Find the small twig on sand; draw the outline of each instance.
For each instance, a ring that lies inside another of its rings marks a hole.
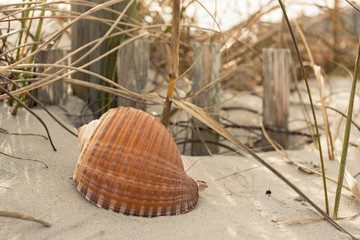
[[[48,165],[46,163],[39,160],[33,159],[22,158],[15,156],[10,155],[0,151],[0,154],[13,158],[21,160],[30,161],[38,162],[44,164],[47,169],[48,167]]]
[[[14,212],[5,211],[1,211],[0,209],[0,217],[4,217],[20,219],[30,221],[36,222],[42,224],[47,227],[51,227],[53,225],[45,221],[29,216]]]
[[[6,130],[2,128],[0,128],[0,133],[11,135],[29,136],[34,136],[41,137],[47,140],[49,139],[45,136],[40,134],[24,133],[19,133],[9,132]]]

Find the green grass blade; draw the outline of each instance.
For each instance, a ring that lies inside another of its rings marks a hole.
[[[38,23],[37,28],[34,39],[35,42],[37,42],[40,40],[41,30],[42,32],[43,20],[45,19],[41,18],[40,18]],[[45,11],[46,5],[43,5],[43,10],[41,12],[40,17],[44,17],[45,15]],[[31,52],[32,53],[37,49],[38,45],[36,44],[35,43],[32,47]],[[30,58],[28,63],[33,63],[34,61],[35,55]],[[46,0],[45,1],[46,3]]]
[[[27,25],[27,20],[24,18],[28,18],[29,16],[30,11],[28,10],[26,10],[21,13],[21,17],[25,20],[21,20],[21,28],[24,29],[25,29]],[[19,36],[18,42],[18,46],[22,45],[23,38],[24,32],[25,31],[20,31]],[[21,52],[21,48],[18,48],[16,54],[16,61],[17,61],[21,58],[20,54]],[[10,106],[13,106],[14,101],[12,98],[9,100]],[[24,7],[29,8],[31,7],[31,3],[27,4],[26,6],[24,3]],[[15,109],[17,109],[17,107],[16,106],[13,112],[15,115],[16,113]],[[16,74],[16,78],[18,78],[21,76],[18,74]],[[17,87],[13,86],[12,90],[15,90],[16,88]],[[31,0],[30,0],[30,2],[33,1]],[[22,1],[25,2],[25,0]]]
[[[21,28],[24,29],[26,28],[27,22],[29,20],[25,19],[29,17],[29,15],[30,11],[28,10],[24,10],[26,11],[22,12],[21,17],[25,20],[21,20]],[[22,43],[22,38],[24,33],[22,30],[19,34],[18,46],[19,45],[23,44]],[[16,57],[16,61],[18,61],[20,58],[20,51],[21,51],[20,47],[17,51]],[[31,7],[31,3],[28,4],[27,4],[26,8],[30,8]],[[31,0],[30,0],[30,2],[33,1]],[[24,3],[24,0],[23,1]],[[25,5],[24,6],[25,8]]]
[[[37,28],[34,39],[34,42],[38,42],[40,39],[41,32],[43,23],[43,18],[40,18],[38,23]],[[13,108],[12,115],[16,115],[17,113],[18,108],[22,105],[18,104]],[[33,44],[31,49],[31,53],[34,53],[32,52],[36,51],[38,45],[37,44]],[[45,15],[45,9],[46,5],[43,5],[43,9],[41,12],[40,17],[46,16]],[[34,54],[28,61],[30,64],[34,62],[35,56]],[[20,95],[19,100],[22,101],[24,100],[25,95],[21,94],[23,95]],[[30,78],[30,76],[29,74],[25,74],[24,77],[26,79]],[[28,85],[28,82],[24,82],[23,85],[24,86]],[[28,68],[27,71],[31,71],[31,68]],[[28,5],[29,7],[31,6],[29,5]],[[29,13],[26,14],[29,15]],[[28,10],[27,12],[29,12]],[[46,0],[45,1],[46,3]],[[29,30],[30,32],[30,29]]]
[[[307,127],[315,148],[318,149],[317,143],[316,140],[316,136],[311,124],[310,117],[310,115],[307,110],[302,96],[300,92],[299,86],[299,82],[296,76],[294,79],[295,92],[297,93],[297,94],[299,98],[300,106],[304,116]],[[296,75],[296,71],[295,69],[295,73]]]
[[[349,102],[348,112],[346,121],[346,125],[343,144],[340,166],[339,170],[338,181],[335,199],[334,210],[333,216],[337,218],[342,188],[346,164],[347,153],[348,149],[350,133],[352,118],[353,108],[356,88],[357,74],[359,65],[360,53],[360,41],[359,39],[359,43],[357,56],[354,74]]]
[[[323,181],[324,193],[326,209],[326,213],[329,214],[329,207],[327,189],[325,170],[324,162],[323,157],[322,151],[318,126],[316,117],[313,103],[311,93],[306,74],[302,59],[300,52],[298,48],[297,42],[295,37],[289,20],[284,6],[281,0],[278,0],[282,10],[287,24],[294,44],[299,61],[306,85],[308,95],[310,103],[313,116],[314,123],[316,131],[318,146],[320,157],[321,166]]]

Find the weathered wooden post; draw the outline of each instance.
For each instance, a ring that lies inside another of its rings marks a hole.
[[[45,104],[66,104],[68,85],[60,80],[50,84],[37,89],[36,93],[37,99],[41,102]],[[36,55],[35,62],[38,63],[47,63],[49,64],[54,63],[58,60],[62,58],[66,55],[66,50],[58,49],[53,50],[45,50],[41,51]],[[42,73],[45,68],[41,67],[37,68],[37,72]],[[47,72],[50,74],[55,72],[60,69],[55,68]],[[63,63],[61,64],[67,65],[67,63]]]
[[[72,51],[76,50],[88,43],[105,35],[105,33],[109,30],[110,26],[103,21],[97,20],[83,19],[72,25],[71,30]],[[106,57],[86,67],[86,70],[99,74],[108,78],[109,79],[116,81],[116,51]],[[106,96],[102,96],[100,91],[92,88],[85,88],[78,86],[72,86],[76,95],[91,103],[90,107],[92,111],[96,113],[95,117],[100,115],[100,111],[98,111],[104,103]],[[109,50],[112,49],[120,44],[120,35],[106,40],[94,50],[91,54],[86,57],[79,63],[75,66],[80,66],[93,60],[100,56]],[[113,20],[117,19],[119,15],[115,11],[113,12],[106,10],[98,10],[90,15],[94,17]],[[96,77],[81,72],[77,72],[71,75],[74,78],[97,84],[102,84],[101,80]],[[81,13],[88,11],[91,7],[80,5],[75,0],[71,6],[72,10]],[[108,8],[118,11],[122,11],[129,1],[122,1],[122,2],[109,6]],[[92,45],[76,54],[72,58],[72,62],[76,61],[90,50],[95,45]],[[88,2],[99,4],[106,2],[106,0],[89,0]]]
[[[122,86],[131,91],[138,93],[144,93],[145,89],[148,79],[148,73],[150,62],[149,56],[150,52],[149,42],[145,40],[135,40],[126,45],[118,50],[117,61],[117,66],[118,84]],[[145,110],[143,105],[139,102],[119,97],[118,98],[118,106],[134,107]]]
[[[264,89],[263,100],[263,123],[265,128],[272,129],[268,132],[269,136],[283,147],[288,148],[288,136],[287,132],[288,128],[288,116],[289,94],[289,88],[291,75],[290,74],[290,49],[270,49],[263,49],[263,85]]]
[[[209,44],[205,43],[195,43],[193,46],[193,60],[195,61],[201,53],[202,55],[193,68],[193,94],[203,89],[207,85],[220,77],[221,60],[220,49],[220,45],[212,43]],[[197,120],[193,118],[193,125],[198,129],[192,130],[192,139],[193,141],[191,151],[193,155],[206,155],[215,153],[219,152],[218,146],[210,143],[217,143],[219,140],[219,135]],[[219,115],[220,111],[218,91],[219,93],[220,84],[216,84],[216,85],[204,91],[193,99],[193,103],[198,106],[204,108],[217,120],[219,120]],[[203,141],[206,143],[207,149],[202,142]]]

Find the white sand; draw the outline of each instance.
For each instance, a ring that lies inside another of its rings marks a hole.
[[[0,188],[1,210],[12,211],[30,215],[52,223],[53,227],[47,228],[37,223],[9,218],[0,218],[0,239],[212,239],[351,239],[345,234],[341,233],[326,221],[317,221],[278,225],[279,222],[297,219],[318,218],[319,216],[309,204],[301,200],[298,195],[267,170],[250,157],[242,157],[237,155],[209,157],[183,157],[186,169],[195,161],[200,160],[187,172],[193,177],[207,182],[210,188],[201,193],[198,206],[187,214],[170,217],[144,218],[127,216],[104,210],[91,204],[77,191],[72,178],[78,156],[78,148],[77,139],[59,126],[43,110],[35,109],[48,126],[58,151],[54,152],[48,141],[40,137],[8,135],[0,133],[0,151],[23,158],[37,159],[46,163],[50,167],[46,169],[42,163],[19,160],[0,155]],[[260,154],[264,159],[270,162],[320,206],[324,208],[322,181],[320,177],[299,171],[294,165],[287,164],[276,152]],[[44,127],[24,109],[20,109],[16,117],[10,115],[10,108],[0,102],[0,127],[10,132],[45,134]],[[353,199],[347,190],[343,190],[339,216],[344,217],[353,215],[360,211],[360,204]],[[300,162],[318,164],[318,154],[315,150],[289,151],[293,159]],[[353,175],[360,170],[360,155],[356,147],[349,147],[348,167]],[[360,238],[360,216],[351,219],[338,221],[347,231]],[[336,178],[338,169],[337,163],[326,159],[327,175]],[[328,181],[329,199],[332,207],[336,185]],[[60,107],[48,108],[64,121],[68,121]],[[243,170],[241,174],[216,181],[217,179]],[[269,189],[273,193],[269,196],[264,193]]]

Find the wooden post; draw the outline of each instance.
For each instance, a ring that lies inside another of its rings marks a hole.
[[[195,43],[193,46],[193,60],[197,59],[205,47],[204,51],[198,62],[195,65],[193,69],[193,94],[203,89],[207,85],[220,77],[221,60],[220,49],[220,45],[218,44]],[[198,128],[199,132],[196,129],[192,131],[192,138],[193,142],[191,151],[193,155],[206,155],[220,152],[216,144],[211,144],[211,142],[217,143],[219,140],[219,135],[197,120],[193,119],[194,126]],[[220,84],[215,84],[217,85],[208,89],[193,99],[193,103],[199,107],[206,108],[205,110],[211,114],[214,119],[219,120],[219,114],[220,110],[218,93]],[[207,144],[208,150],[201,141],[209,142]]]
[[[288,148],[288,136],[287,132],[288,128],[288,111],[289,99],[290,69],[290,49],[263,49],[263,85],[264,89],[263,102],[263,121],[264,127],[273,130],[268,132],[269,136],[283,147]]]
[[[150,58],[149,60],[149,55],[150,51],[149,42],[144,40],[135,40],[126,45],[118,50],[117,61],[117,66],[118,84],[126,88],[131,91],[138,93],[144,93],[145,89],[148,79],[148,73]],[[134,107],[145,110],[145,106],[138,102],[119,97],[118,98],[118,106]]]
[[[353,27],[353,32],[356,34],[360,33],[359,32],[359,25],[357,23],[359,22],[359,18],[358,13],[356,10],[352,10],[351,14],[352,20],[351,24]]]
[[[65,83],[60,80],[50,84],[37,89],[36,93],[37,99],[41,102],[45,104],[66,104],[68,84]],[[45,50],[41,51],[36,55],[35,62],[38,63],[47,63],[49,64],[54,63],[58,60],[62,58],[66,55],[66,50],[56,49],[54,50]],[[43,66],[39,68],[37,68],[37,72],[42,73],[44,70]],[[51,73],[50,74],[55,72],[59,69],[53,69],[47,73]],[[61,64],[67,65],[67,63],[63,63]]]
[[[97,20],[82,19],[71,26],[71,31],[72,51],[73,51],[92,41],[101,37],[107,32],[110,26],[101,21]],[[86,67],[86,70],[99,74],[115,81],[116,81],[116,53],[112,53],[106,57]],[[100,116],[100,111],[98,111],[101,107],[101,92],[92,88],[85,88],[75,85],[73,88],[75,95],[79,96],[89,103],[91,109],[96,117]],[[120,42],[120,37],[115,37],[106,40],[100,45],[88,56],[75,66],[80,66],[93,60],[103,54],[108,50],[118,46]],[[74,78],[97,84],[102,84],[102,81],[95,77],[81,72],[77,72],[71,75]],[[100,10],[90,15],[95,17],[115,20],[118,16],[117,14],[106,10]],[[89,10],[91,7],[73,4],[71,6],[72,11],[83,13]],[[76,61],[91,49],[94,46],[92,45],[76,54],[72,58],[72,62]],[[123,9],[127,2],[127,1],[109,6],[109,8],[119,11]],[[89,0],[89,2],[100,4],[106,2],[106,0]]]

